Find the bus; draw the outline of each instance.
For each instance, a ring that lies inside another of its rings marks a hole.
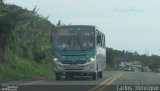
[[[102,71],[105,69],[106,65],[106,56],[105,39],[105,35],[101,32],[100,32],[96,26],[90,25],[67,25],[63,26],[57,26],[54,32],[54,39],[53,50],[52,55],[53,53],[53,60],[52,58],[55,75],[55,79],[57,80],[59,80],[63,77],[62,76],[66,78],[72,78],[76,76],[89,76],[93,79],[91,80],[95,80],[98,78],[102,78]]]

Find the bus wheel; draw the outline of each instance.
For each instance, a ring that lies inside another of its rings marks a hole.
[[[103,77],[102,71],[98,72],[98,77],[101,78]]]
[[[60,80],[61,78],[61,73],[55,73],[55,78],[56,80]]]
[[[92,73],[92,80],[97,80],[97,73],[95,72],[96,73]]]

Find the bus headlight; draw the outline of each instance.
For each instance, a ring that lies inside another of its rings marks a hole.
[[[59,59],[55,57],[53,59],[54,64],[55,63],[59,62]]]
[[[96,57],[94,56],[95,57],[91,57],[90,60],[91,62],[95,62],[96,61]]]
[[[56,62],[59,60],[57,58],[53,58],[53,61]]]

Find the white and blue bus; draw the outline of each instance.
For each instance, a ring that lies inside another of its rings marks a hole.
[[[106,56],[105,39],[105,35],[101,32],[94,26],[88,25],[69,25],[65,26],[62,26],[56,27],[56,29],[54,33],[54,39],[53,56],[53,65],[55,73],[55,76],[56,80],[60,80],[62,76],[65,76],[67,78],[71,78],[75,76],[91,76],[92,78],[92,80],[96,80],[98,78],[102,78],[102,72],[105,68],[106,64]]]

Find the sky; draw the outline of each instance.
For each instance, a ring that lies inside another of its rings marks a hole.
[[[159,42],[160,36],[159,37],[160,31],[160,0],[5,0],[6,3],[13,4],[26,8],[32,11],[34,7],[37,6],[38,12],[41,15],[45,17],[49,16],[48,20],[52,22],[53,24],[57,24],[58,20],[61,20],[63,24],[69,25],[67,24],[78,25],[96,25],[99,29],[101,31],[106,34],[106,46],[117,50],[126,50],[132,52],[136,51],[140,54],[146,54],[153,55],[151,54],[160,55],[160,40]]]

